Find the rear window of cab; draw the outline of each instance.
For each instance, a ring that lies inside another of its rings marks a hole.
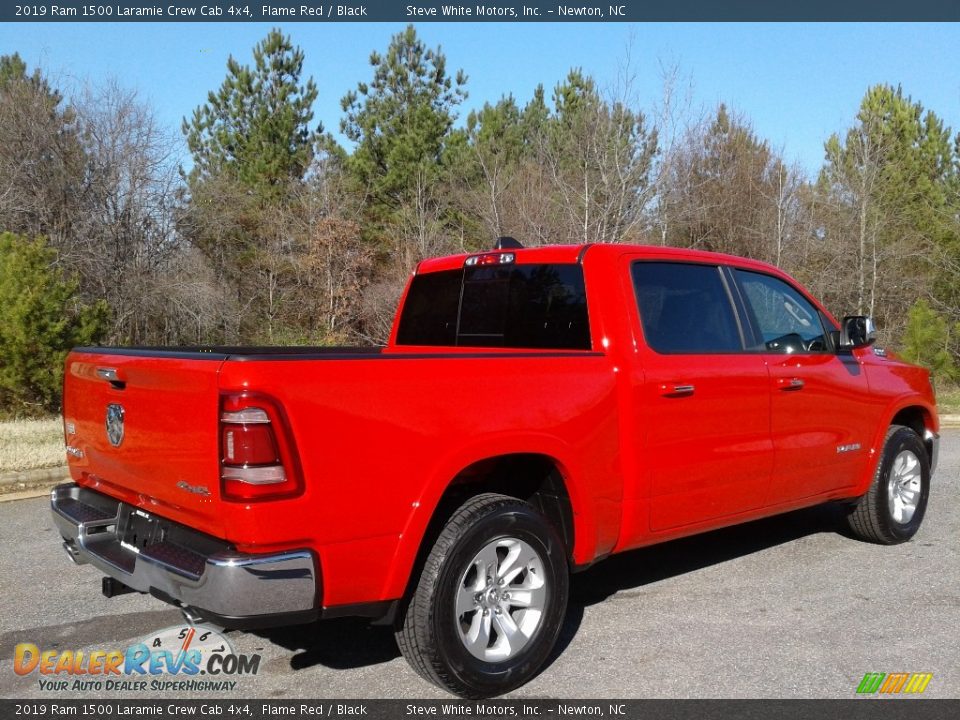
[[[409,288],[398,328],[396,345],[404,345],[583,350],[591,349],[589,326],[582,265],[576,264],[510,264],[506,265],[485,265],[428,273],[414,277]]]

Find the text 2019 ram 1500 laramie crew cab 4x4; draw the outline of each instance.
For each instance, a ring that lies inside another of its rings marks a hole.
[[[251,627],[354,614],[393,623],[401,650],[421,676],[463,696],[490,696],[516,688],[538,672],[555,644],[567,604],[568,574],[614,553],[828,501],[847,502],[850,529],[862,539],[889,544],[910,540],[923,519],[938,448],[938,418],[928,372],[872,347],[872,324],[862,315],[836,320],[785,273],[765,263],[704,252],[623,244],[526,248],[502,238],[494,251],[422,261],[408,283],[388,345],[377,349],[281,348],[77,348],[66,359],[64,422],[71,479],[52,492],[52,511],[70,557],[105,572],[104,591],[146,591],[197,617],[226,627]]]

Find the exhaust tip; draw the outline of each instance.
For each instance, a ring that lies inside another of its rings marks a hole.
[[[203,623],[203,618],[192,608],[185,606],[180,606],[181,613],[185,620],[191,625],[197,625]]]
[[[76,565],[80,565],[85,564],[86,561],[81,557],[79,548],[72,542],[68,540],[64,540],[62,546],[70,560]]]

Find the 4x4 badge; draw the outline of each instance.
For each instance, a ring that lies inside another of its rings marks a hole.
[[[115,447],[119,447],[122,442],[124,435],[124,410],[123,405],[112,403],[107,406],[105,426],[107,437],[110,443]]]

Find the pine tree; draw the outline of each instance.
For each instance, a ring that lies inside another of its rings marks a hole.
[[[222,339],[233,342],[273,341],[284,332],[284,315],[293,309],[295,285],[299,282],[296,259],[303,250],[293,233],[293,218],[304,211],[301,200],[306,192],[305,179],[317,151],[333,141],[310,123],[314,117],[312,105],[319,92],[312,78],[302,80],[304,53],[276,28],[253,48],[253,66],[242,65],[232,57],[227,62],[228,74],[219,90],[208,94],[208,102],[195,110],[191,119],[181,125],[195,164],[187,177],[189,198],[179,225],[184,236],[208,258],[220,283],[231,289],[232,307],[223,309]]]
[[[525,144],[529,147],[534,147],[538,145],[544,133],[550,113],[546,103],[544,86],[541,84],[536,87],[532,98],[523,109],[521,122]]]
[[[902,342],[902,352],[907,361],[926,366],[937,380],[944,381],[953,381],[958,379],[957,367],[950,352],[950,334],[948,324],[940,314],[935,311],[925,299],[919,299],[909,310],[908,319]]]
[[[71,347],[95,342],[105,329],[107,308],[103,300],[91,306],[80,305],[76,297],[77,282],[64,278],[59,268],[54,264],[55,254],[42,239],[32,240],[6,232],[0,235],[0,412],[11,415],[32,415],[55,411],[59,408],[64,358]]]
[[[340,128],[357,146],[347,165],[356,182],[369,197],[369,208],[374,219],[383,220],[409,202],[420,186],[434,184],[443,169],[443,156],[456,115],[456,107],[466,98],[466,77],[461,70],[451,77],[447,72],[445,56],[440,48],[428,49],[412,25],[393,37],[385,54],[373,52],[369,59],[374,71],[371,83],[360,83],[340,101],[345,114]]]
[[[192,189],[199,183],[225,175],[270,197],[282,194],[290,180],[301,180],[309,167],[322,132],[321,126],[311,129],[310,124],[314,116],[312,106],[319,92],[312,78],[301,81],[305,53],[277,29],[273,29],[253,49],[254,67],[242,65],[231,56],[227,63],[228,74],[219,91],[209,93],[207,103],[195,109],[190,121],[184,120],[181,126],[195,163],[188,178]]]
[[[862,101],[855,124],[843,136],[833,135],[826,144],[826,162],[817,183],[822,205],[833,210],[823,238],[840,254],[845,250],[857,294],[848,304],[860,313],[874,315],[894,338],[902,332],[903,311],[932,286],[941,304],[956,307],[956,270],[930,261],[950,246],[957,233],[956,212],[950,207],[949,188],[955,171],[949,133],[939,118],[908,97],[899,87],[880,85],[869,88]]]

